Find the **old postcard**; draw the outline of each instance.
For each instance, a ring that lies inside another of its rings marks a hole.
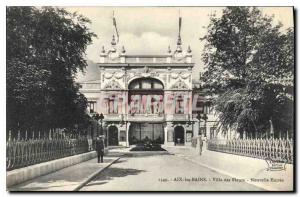
[[[6,149],[7,191],[14,191],[294,191],[294,131],[294,71],[295,67],[294,46],[294,7],[31,7],[7,6],[6,11],[6,80],[7,98]]]

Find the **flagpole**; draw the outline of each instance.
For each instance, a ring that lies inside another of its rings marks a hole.
[[[117,39],[116,43],[120,42],[119,41],[119,35],[117,27],[116,20],[114,14],[114,9],[113,12],[113,25],[115,28],[116,33],[115,31]]]

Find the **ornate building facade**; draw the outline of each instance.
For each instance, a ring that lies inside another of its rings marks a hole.
[[[172,145],[185,145],[190,144],[193,137],[198,134],[198,130],[192,115],[192,96],[193,98],[192,72],[194,65],[192,61],[192,52],[189,46],[186,51],[182,51],[181,39],[179,35],[176,49],[173,52],[169,47],[166,54],[162,55],[127,55],[124,46],[119,52],[114,36],[112,40],[110,49],[106,51],[103,46],[100,56],[100,62],[98,63],[100,74],[98,80],[81,83],[81,92],[84,93],[89,102],[89,111],[92,113],[101,113],[104,115],[103,126],[104,132],[109,146],[120,145],[127,146],[141,142],[148,139],[157,143]]]

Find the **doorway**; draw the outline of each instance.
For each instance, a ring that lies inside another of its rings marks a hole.
[[[176,126],[174,129],[174,133],[175,133],[174,137],[174,141],[175,145],[184,145],[184,128],[181,126]]]
[[[120,145],[118,143],[118,128],[115,126],[110,126],[108,129],[108,146],[116,146]]]

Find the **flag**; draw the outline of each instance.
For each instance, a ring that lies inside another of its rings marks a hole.
[[[179,35],[180,37],[181,29],[182,19],[183,18],[179,17]]]
[[[118,31],[115,17],[113,15],[113,25],[115,28],[117,39],[116,43],[117,42],[118,44],[119,40],[119,35]]]

